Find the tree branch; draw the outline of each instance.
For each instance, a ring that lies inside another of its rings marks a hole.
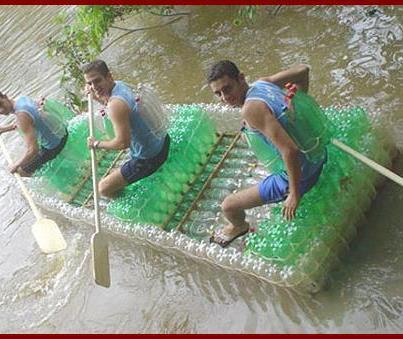
[[[163,27],[173,23],[183,18],[183,16],[179,16],[181,17],[177,17],[165,23],[157,25],[146,27],[139,28],[133,29],[128,29],[116,27],[112,27],[115,28],[127,31],[127,32],[121,35],[112,41],[106,46],[101,50],[101,52],[105,51],[108,48],[114,43],[122,38],[127,35],[135,32],[153,29]]]

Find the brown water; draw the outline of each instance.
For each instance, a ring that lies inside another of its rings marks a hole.
[[[0,286],[0,332],[65,333],[333,333],[371,332],[403,333],[403,209],[403,189],[388,181],[379,192],[349,252],[338,269],[331,274],[329,288],[313,296],[299,295],[237,272],[229,272],[210,264],[153,247],[133,240],[113,236],[109,239],[112,282],[110,290],[93,284],[88,243],[94,228],[63,218],[58,211],[50,216],[58,223],[69,245],[65,253],[46,256],[40,253],[30,231],[35,218],[13,179],[7,172],[5,159],[1,156],[0,181]],[[301,61],[311,65],[311,91],[322,105],[348,104],[365,106],[370,113],[382,115],[398,149],[403,150],[403,116],[401,92],[403,77],[403,7],[283,6],[275,16],[270,6],[254,25],[239,27],[232,25],[236,7],[181,7],[192,14],[169,27],[130,35],[112,45],[101,55],[110,66],[116,78],[132,82],[148,82],[154,85],[166,103],[214,102],[214,98],[204,83],[204,75],[208,65],[218,59],[229,58],[237,62],[250,81]],[[69,6],[0,6],[0,75],[0,90],[12,96],[24,94],[36,97],[43,95],[62,96],[58,85],[59,69],[45,57],[45,39],[57,33],[52,18],[61,11],[73,12],[74,8]],[[154,20],[130,19],[118,25],[132,28],[156,24]],[[15,136],[7,135],[5,139],[15,158],[22,148]],[[222,126],[230,129],[237,128],[238,117],[216,117]],[[403,175],[403,160],[401,156],[396,163],[395,171]],[[117,37],[122,32],[114,31],[108,41]]]

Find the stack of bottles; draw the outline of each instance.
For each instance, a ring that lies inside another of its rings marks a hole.
[[[272,173],[278,173],[284,170],[284,164],[282,160],[281,156],[278,151],[274,148],[268,145],[267,140],[260,131],[243,128],[242,131],[249,146],[253,151],[256,156],[263,165]]]
[[[331,144],[331,138],[338,139],[381,165],[388,167],[391,161],[391,146],[380,128],[373,125],[364,109],[331,107],[322,109],[307,95],[296,92],[290,99],[289,109],[286,113],[292,123],[313,111],[310,123],[301,129],[295,124],[295,135],[304,133],[310,143],[304,146],[302,138],[298,138],[299,146],[306,151],[308,159],[315,160],[327,151],[327,161],[316,185],[303,197],[297,210],[296,218],[289,222],[282,217],[282,203],[272,205],[270,213],[258,226],[257,231],[248,235],[244,255],[267,260],[274,265],[279,275],[279,284],[294,287],[314,282],[320,285],[329,270],[339,259],[355,235],[358,223],[368,208],[376,192],[375,187],[380,177],[375,171]],[[126,187],[120,196],[108,203],[107,212],[120,219],[140,224],[164,225],[167,231],[174,229],[182,219],[198,195],[210,175],[228,148],[232,140],[222,139],[220,144],[216,146],[217,138],[215,125],[204,110],[198,105],[174,106],[168,130],[171,140],[168,159],[154,174]],[[77,116],[68,122],[69,137],[65,147],[59,156],[45,165],[38,173],[44,186],[66,195],[76,190],[85,176],[87,180],[76,196],[78,200],[85,200],[92,188],[90,156],[86,143],[88,132],[87,116]],[[239,180],[246,181],[248,174],[247,168],[250,156],[247,149],[237,145],[230,153],[217,175],[210,183],[210,188],[205,191],[197,207],[182,226],[183,231],[191,238],[203,241],[209,236],[206,224],[215,226],[222,199],[239,187]],[[255,143],[258,158],[264,159],[267,146],[257,134],[248,134],[250,144]],[[104,129],[97,129],[95,137],[102,140],[113,134],[109,120],[104,120]],[[107,153],[99,165],[100,172],[104,172],[116,156]],[[273,167],[273,158],[279,155],[269,155],[264,162],[271,169],[282,170],[279,164]]]
[[[47,98],[44,102],[43,110],[52,114],[56,115],[59,119],[59,120],[64,122],[66,123],[74,117],[75,115],[72,111],[59,101],[51,98]]]
[[[88,164],[85,163],[88,158],[88,150],[86,146],[86,141],[88,134],[87,129],[83,128],[85,124],[85,121],[77,121],[77,120],[70,123],[68,129],[69,135],[65,146],[60,154],[54,159],[48,162],[39,170],[35,172],[35,176],[38,176],[48,189],[54,190],[62,195],[69,195],[73,187],[78,184]]]
[[[154,174],[126,187],[121,195],[110,203],[107,208],[108,213],[124,220],[157,225],[162,225],[175,210],[185,192],[189,190],[191,184],[202,170],[208,158],[210,152],[217,139],[216,130],[214,124],[206,112],[196,105],[176,106],[172,113],[168,131],[171,141],[168,157],[164,164]]]
[[[216,215],[220,208],[223,196],[236,186],[234,178],[213,178],[208,185],[208,187],[200,197],[201,204],[197,204],[188,216],[187,214],[189,209],[198,196],[201,192],[210,176],[216,168],[233,140],[233,136],[224,136],[213,152],[202,172],[195,180],[191,186],[190,190],[184,195],[183,199],[177,208],[174,215],[168,224],[165,228],[168,232],[177,227],[185,216],[187,216],[180,228],[182,232],[192,238],[200,241],[208,238],[210,229],[205,225],[212,225],[216,224]],[[233,160],[239,162],[239,158]]]
[[[45,110],[48,103],[52,109],[56,109],[69,119],[67,126],[68,134],[68,139],[63,149],[56,158],[48,162],[37,171],[35,173],[35,177],[37,177],[43,191],[50,193],[59,195],[62,200],[69,196],[86,176],[90,167],[90,153],[87,146],[87,139],[89,134],[88,119],[86,115],[77,116],[70,118],[75,115],[59,102],[55,101],[49,102],[49,99],[45,104]],[[105,139],[105,133],[97,128],[94,135],[98,139]]]
[[[299,148],[306,156],[310,161],[315,162],[319,161],[323,158],[326,146],[329,142],[331,137],[332,128],[330,123],[315,100],[306,93],[301,90],[297,91],[296,86],[287,84],[288,92],[286,97],[288,100],[288,109],[284,112],[287,117],[287,122],[284,127]]]
[[[253,254],[269,259],[278,264],[281,269],[283,282],[293,286],[308,278],[317,282],[325,279],[325,274],[338,260],[350,241],[355,235],[358,222],[368,208],[372,199],[376,193],[375,186],[379,177],[376,172],[337,148],[331,144],[327,144],[328,160],[317,184],[302,199],[295,219],[288,223],[281,215],[282,203],[275,205],[271,210],[271,215],[259,225],[258,231],[248,236],[246,254]],[[364,109],[360,108],[351,108],[339,109],[332,107],[323,110],[323,114],[330,122],[329,126],[332,137],[340,140],[366,156],[385,166],[391,165],[390,150],[388,142],[382,137],[382,133],[372,125]]]
[[[81,188],[79,190],[75,189],[73,195],[71,195],[69,201],[73,204],[79,206],[85,205],[92,200],[93,196],[93,186],[92,177],[89,177],[90,168],[87,168],[84,173],[88,173],[86,175],[81,177],[80,180],[87,179],[83,182],[80,181],[79,187]],[[115,151],[110,151],[99,150],[97,153],[97,163],[98,161],[97,170],[97,179],[102,178],[109,169],[111,165],[119,154],[119,152]],[[91,165],[87,162],[88,166]],[[74,182],[78,182],[77,180]]]

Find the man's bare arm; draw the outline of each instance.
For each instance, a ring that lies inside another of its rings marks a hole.
[[[281,71],[273,75],[261,78],[260,80],[262,80],[276,84],[280,87],[284,87],[285,84],[289,82],[296,84],[298,88],[305,92],[308,92],[309,86],[309,66],[302,64],[292,66],[292,67],[286,70]]]
[[[100,141],[97,147],[100,148],[114,150],[120,150],[125,149],[129,147],[131,138],[130,129],[130,122],[129,118],[130,114],[130,109],[124,101],[117,99],[113,99],[108,105],[109,112],[109,116],[111,120],[113,127],[115,135],[114,139],[108,140]],[[90,142],[89,146],[94,143]]]
[[[284,204],[283,215],[289,220],[295,216],[295,212],[299,202],[300,197],[299,186],[298,186],[301,174],[301,166],[299,158],[299,149],[270,111],[264,102],[256,101],[248,101],[243,107],[242,112],[245,119],[250,126],[262,132],[279,150],[286,166],[289,180],[289,195]]]
[[[15,130],[17,128],[17,124],[13,123],[12,124],[6,125],[0,127],[0,134],[11,131]]]

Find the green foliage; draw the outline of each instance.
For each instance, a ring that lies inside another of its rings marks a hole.
[[[250,5],[246,6],[241,6],[238,12],[237,18],[233,21],[234,25],[239,26],[244,23],[247,22],[253,22],[255,19],[257,15],[258,7],[257,5]]]
[[[277,14],[282,6],[281,5],[273,6],[265,6],[250,5],[246,6],[240,6],[239,10],[238,11],[237,16],[233,21],[234,26],[238,26],[250,24],[254,24],[256,21],[259,15],[263,12],[269,13],[272,15],[277,15]]]
[[[83,107],[82,101],[78,94],[84,86],[84,81],[80,66],[85,63],[93,60],[99,55],[102,50],[102,44],[109,31],[112,26],[118,19],[122,19],[126,14],[135,15],[146,13],[154,15],[168,15],[172,10],[173,6],[92,6],[77,6],[73,19],[69,20],[68,16],[64,13],[56,17],[56,23],[63,26],[61,32],[55,37],[49,39],[47,43],[48,47],[48,56],[56,60],[56,63],[62,67],[61,86],[66,91],[66,101],[76,110],[82,111]]]

